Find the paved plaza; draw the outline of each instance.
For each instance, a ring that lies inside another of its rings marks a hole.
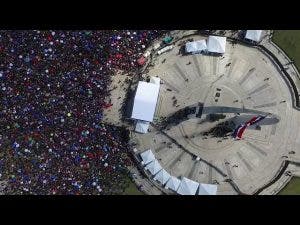
[[[182,56],[178,51],[187,39],[201,40],[208,37],[197,35],[190,35],[175,42],[175,47],[170,51],[159,56],[152,57],[151,65],[143,75],[144,79],[150,76],[157,76],[162,80],[154,124],[163,117],[167,117],[179,110],[200,102],[204,104],[201,118],[194,118],[184,121],[161,132],[154,126],[150,125],[150,132],[146,134],[135,133],[132,126],[131,141],[136,144],[136,155],[150,148],[153,152],[163,168],[172,175],[178,177],[184,176],[198,182],[218,185],[218,195],[238,194],[229,180],[233,182],[243,194],[252,194],[270,181],[279,171],[284,160],[289,157],[289,152],[294,151],[293,158],[299,157],[300,153],[298,148],[300,137],[300,112],[293,107],[292,93],[279,69],[269,57],[258,49],[239,44],[233,44],[227,39],[226,52],[223,56],[212,56],[200,54]],[[250,118],[255,115],[271,113],[268,119],[260,124],[260,129],[247,129],[242,140],[237,141],[230,138],[206,138],[201,134],[221,122],[233,120],[237,123],[245,118]],[[209,122],[206,116],[212,113],[221,113],[227,116],[216,122]],[[265,194],[273,193],[279,184],[269,187]],[[176,143],[172,142],[172,138]]]

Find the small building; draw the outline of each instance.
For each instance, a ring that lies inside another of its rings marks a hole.
[[[200,53],[207,50],[207,47],[206,40],[202,39],[204,40],[200,40],[192,42],[187,42],[185,48],[186,53],[191,54],[195,54]]]
[[[208,38],[207,45],[207,51],[210,53],[220,54],[224,54],[225,53],[226,45],[226,37],[218,36],[214,36],[210,35]]]
[[[246,32],[245,39],[250,40],[248,41],[256,42],[256,43],[260,41],[261,40],[262,30],[247,30]]]

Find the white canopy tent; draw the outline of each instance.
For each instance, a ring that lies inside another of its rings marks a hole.
[[[158,181],[163,185],[170,179],[171,175],[164,169],[161,170],[157,173],[153,179]]]
[[[137,132],[142,133],[144,134],[148,132],[148,130],[150,123],[146,121],[137,120],[135,128],[136,133]]]
[[[145,168],[147,170],[153,175],[157,174],[162,168],[160,164],[156,158],[155,160],[149,163]]]
[[[262,32],[262,30],[247,30],[245,38],[249,40],[256,41],[254,42],[259,42],[261,38]]]
[[[202,39],[204,40],[200,40],[192,42],[187,42],[186,45],[186,52],[189,53],[198,53],[202,51],[207,50],[206,40]]]
[[[209,36],[207,46],[208,52],[217,53],[221,53],[221,54],[225,53],[226,43],[226,37],[216,36]]]
[[[141,81],[138,84],[138,85],[134,101],[133,109],[131,118],[145,121],[152,122],[153,120],[154,115],[157,103],[157,101],[159,93],[159,87],[161,86],[151,83],[149,83]]]
[[[178,189],[177,192],[178,194],[185,195],[195,195],[199,186],[199,183],[196,182],[185,177],[183,177],[180,184]]]
[[[154,159],[155,161],[155,157],[152,151],[151,150],[150,148],[149,150],[147,150],[141,153],[140,155],[142,159],[142,163],[145,164],[152,162]]]
[[[217,191],[217,185],[209,184],[200,183],[199,188],[198,195],[216,195]]]
[[[152,83],[160,86],[160,78],[159,77],[155,77],[151,76],[150,79],[150,83]]]
[[[166,189],[170,189],[174,191],[178,191],[177,190],[180,184],[180,180],[177,178],[173,176],[171,176],[169,180],[167,182],[165,186]]]

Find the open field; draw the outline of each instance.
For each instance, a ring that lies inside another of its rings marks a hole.
[[[133,181],[132,182],[130,178],[128,178],[128,185],[123,194],[124,195],[143,195],[143,193],[139,191],[137,187]]]
[[[295,64],[299,71],[300,65],[300,30],[278,30],[274,32],[273,40],[274,42],[287,53],[288,56],[293,60]],[[280,195],[285,195],[300,194],[300,178],[293,178],[290,182],[279,194]]]
[[[279,47],[283,49],[290,58],[290,59],[294,60],[295,64],[299,71],[300,65],[300,30],[276,30],[274,33],[273,40]]]
[[[294,179],[293,177],[286,187],[279,192],[279,195],[299,195],[300,193],[300,178],[295,177]]]

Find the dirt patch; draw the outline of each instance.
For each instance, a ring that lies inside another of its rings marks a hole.
[[[121,109],[125,99],[132,77],[132,75],[125,74],[121,71],[120,70],[117,74],[112,77],[112,81],[110,86],[109,89],[111,90],[111,94],[109,98],[107,100],[108,103],[109,101],[111,106],[105,109],[104,109],[103,113],[104,117],[104,122],[116,125],[123,125],[122,120],[122,113]]]

